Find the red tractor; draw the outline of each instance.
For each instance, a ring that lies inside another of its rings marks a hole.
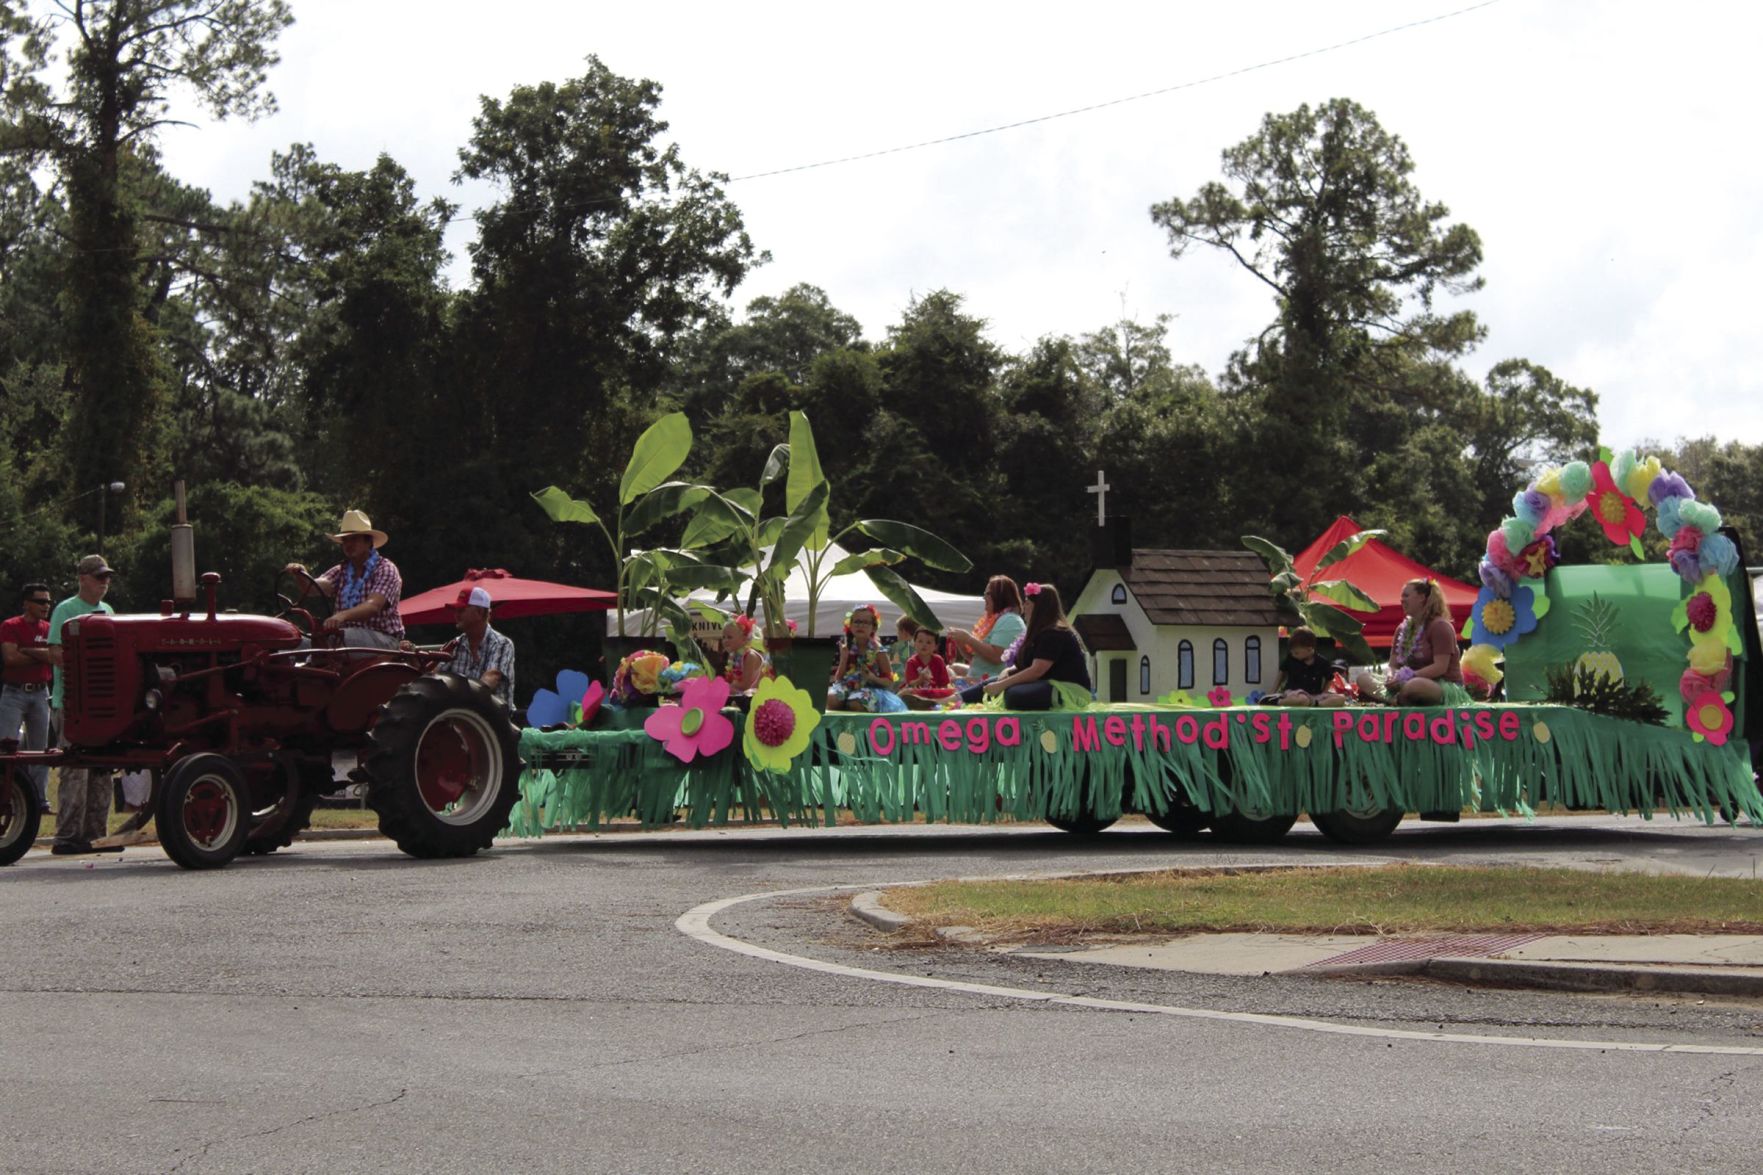
[[[24,768],[33,764],[152,772],[150,808],[164,852],[185,868],[223,867],[239,854],[267,854],[287,845],[306,826],[319,796],[334,791],[333,753],[353,752],[359,764],[349,777],[366,785],[366,801],[378,814],[380,830],[412,857],[464,857],[489,846],[518,798],[517,732],[506,710],[480,682],[430,672],[444,653],[340,648],[297,600],[324,599],[309,579],[276,617],[216,612],[219,575],[205,574],[206,615],[166,603],[158,615],[87,614],[65,624],[65,748],[33,753],[0,743],[0,866],[21,858],[38,832],[39,814]]]

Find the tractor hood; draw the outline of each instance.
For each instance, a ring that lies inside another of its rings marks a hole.
[[[290,621],[259,615],[237,614],[170,616],[147,614],[112,615],[91,613],[69,620],[63,630],[63,638],[107,636],[125,642],[129,649],[140,654],[222,652],[241,653],[249,649],[266,650],[297,648],[303,635]]]

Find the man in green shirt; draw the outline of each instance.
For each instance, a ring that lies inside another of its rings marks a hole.
[[[98,852],[121,851],[120,847],[99,849],[91,843],[107,835],[112,796],[110,773],[83,768],[61,767],[58,772],[59,786],[56,833],[51,851],[54,855],[74,855]],[[95,612],[114,613],[104,598],[114,572],[100,555],[88,555],[77,563],[79,592],[57,604],[50,618],[48,640],[55,666],[51,695],[52,726],[59,732],[64,729],[63,714],[64,659],[61,630],[68,620]],[[58,745],[66,745],[65,737],[60,737]]]

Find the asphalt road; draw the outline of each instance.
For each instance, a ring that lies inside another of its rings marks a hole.
[[[1465,1170],[1755,1170],[1763,1099],[1763,1006],[1679,998],[1498,992],[1403,982],[1197,976],[1002,956],[960,948],[900,949],[844,913],[850,887],[927,878],[1273,860],[1316,862],[1420,856],[1754,876],[1763,860],[1763,832],[1624,819],[1407,825],[1375,853],[1331,851],[1304,825],[1277,851],[1241,851],[1126,829],[1085,842],[1037,829],[911,828],[628,834],[511,843],[466,862],[412,862],[381,841],[309,844],[210,874],[182,872],[151,848],[97,861],[32,855],[0,874],[0,1170],[35,1171],[866,1171]]]

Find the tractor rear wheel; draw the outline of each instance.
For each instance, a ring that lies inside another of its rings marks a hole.
[[[381,832],[395,841],[403,852],[419,858],[465,857],[490,846],[519,797],[518,733],[505,709],[483,683],[450,674],[420,677],[404,685],[381,709],[363,765],[371,780],[367,801],[379,816]]]
[[[0,868],[15,862],[31,848],[39,830],[41,815],[34,788],[24,770],[4,768],[0,780]]]
[[[249,825],[250,812],[244,775],[230,759],[217,753],[199,753],[179,760],[168,772],[161,787],[156,815],[161,847],[176,864],[189,869],[223,868],[243,849]]]

